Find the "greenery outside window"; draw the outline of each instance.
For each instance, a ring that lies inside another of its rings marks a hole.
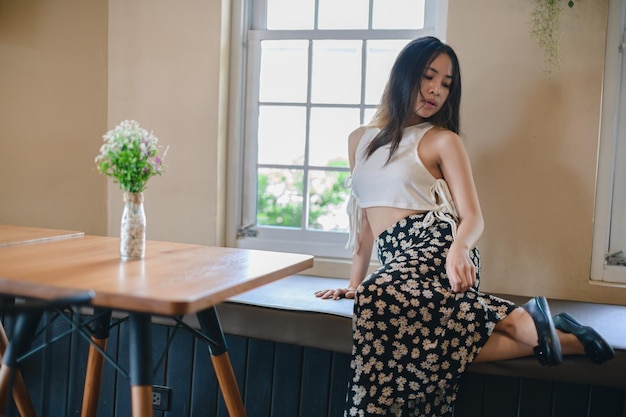
[[[382,94],[389,71],[398,52],[412,39],[426,35],[443,37],[447,2],[427,0],[254,0],[243,4],[243,16],[250,16],[244,24],[242,58],[245,86],[240,95],[244,104],[239,109],[243,126],[242,179],[241,205],[237,247],[310,253],[320,257],[347,258],[352,255],[344,247],[347,239],[348,219],[345,208],[348,195],[344,183],[349,174],[347,138],[351,130],[371,119]]]

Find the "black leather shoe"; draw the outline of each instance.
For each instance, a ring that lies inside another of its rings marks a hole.
[[[567,313],[561,313],[554,316],[554,323],[556,328],[564,332],[574,334],[584,347],[586,355],[593,361],[597,363],[602,363],[614,358],[615,354],[614,350],[602,336],[595,330],[589,326],[585,326],[576,320],[574,317]]]
[[[525,304],[521,306],[531,315],[535,324],[538,336],[538,345],[534,349],[535,354],[540,363],[545,366],[553,366],[561,364],[563,360],[560,342],[558,338],[547,301],[544,297],[534,297]]]

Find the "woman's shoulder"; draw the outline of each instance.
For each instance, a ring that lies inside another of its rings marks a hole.
[[[378,132],[380,129],[370,126],[360,126],[351,132],[348,139],[350,148],[351,147],[357,148],[356,147],[361,141],[366,134],[366,133],[370,136],[375,133],[369,133],[372,132]]]
[[[359,126],[359,127],[352,131],[349,135],[349,140],[352,141],[356,140],[356,141],[360,140],[360,139],[368,128],[367,126]]]
[[[452,131],[441,127],[433,127],[428,130],[420,142],[418,148],[419,156],[426,165],[430,161],[434,161],[438,164],[452,155],[456,155],[466,153],[464,145],[459,135]]]
[[[433,126],[424,134],[423,141],[433,146],[439,147],[460,146],[464,146],[462,142],[461,137],[456,133],[448,129],[443,127]]]

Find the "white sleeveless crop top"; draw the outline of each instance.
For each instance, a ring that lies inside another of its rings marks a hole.
[[[422,224],[429,226],[437,217],[451,224],[454,237],[458,215],[445,180],[435,178],[425,167],[418,155],[418,146],[425,133],[433,127],[429,122],[405,128],[401,142],[389,163],[385,166],[389,153],[390,145],[381,146],[367,159],[366,150],[369,144],[381,130],[377,128],[368,128],[364,133],[356,149],[355,164],[352,174],[346,182],[346,186],[351,188],[347,209],[350,220],[350,236],[347,246],[355,250],[361,219],[361,209],[378,206],[400,208],[428,212]]]

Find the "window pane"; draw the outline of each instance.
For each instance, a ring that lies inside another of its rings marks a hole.
[[[348,172],[340,172],[314,171],[310,171],[310,180],[309,185],[311,194],[309,201],[309,228],[319,230],[348,231],[348,217],[346,213],[346,203],[348,196],[348,190],[345,188],[344,183],[349,174]]]
[[[246,0],[249,21],[252,25],[246,37],[248,43],[235,45],[248,53],[241,61],[246,68],[246,77],[241,87],[251,101],[242,104],[245,117],[245,163],[243,167],[242,223],[247,225],[256,219],[262,234],[261,239],[245,239],[244,245],[259,247],[270,244],[277,250],[296,249],[302,245],[321,256],[350,256],[343,248],[348,219],[345,210],[348,195],[343,183],[349,172],[347,141],[349,133],[359,125],[370,122],[389,74],[389,69],[401,46],[397,36],[413,38],[421,35],[423,13],[415,12],[417,5],[438,5],[437,1],[411,0],[407,3],[396,0]],[[415,27],[398,36],[394,30],[371,30],[374,23],[380,27],[398,28]],[[404,22],[411,19],[418,20],[409,25]]]
[[[359,109],[335,108],[311,108],[311,115],[309,149],[309,165],[320,166],[349,166],[348,159],[348,134],[359,125]]]
[[[361,41],[322,40],[313,42],[313,60],[311,101],[315,103],[327,103],[336,104],[340,103],[355,104],[360,103],[361,91]]]
[[[304,161],[305,138],[306,126],[306,110],[304,107],[286,106],[260,106],[259,111],[258,140],[258,160],[259,164],[301,165]]]
[[[422,29],[424,26],[424,6],[425,0],[374,0],[372,24],[372,29]]]
[[[261,57],[260,80],[259,98],[261,102],[295,102],[302,103],[306,102],[307,94],[308,40],[281,40],[279,41],[262,41],[261,46]]]
[[[258,169],[257,208],[257,221],[258,225],[292,227],[301,227],[302,208],[303,196],[302,188],[303,182],[303,175],[301,170],[279,169]]]
[[[369,4],[369,0],[319,0],[319,14],[318,29],[368,29]]]
[[[400,51],[410,40],[371,40],[367,42],[366,49],[365,104],[379,104],[393,64]]]
[[[314,10],[315,0],[267,0],[267,29],[313,29],[314,19]]]

